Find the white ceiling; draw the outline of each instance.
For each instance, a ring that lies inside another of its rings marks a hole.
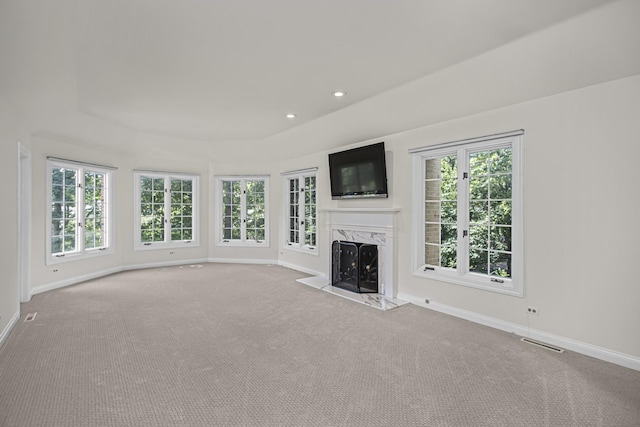
[[[225,0],[82,0],[74,3],[74,55],[79,107],[82,112],[144,132],[216,141],[263,139],[500,46],[608,2],[603,0]],[[336,89],[346,90],[349,94],[340,100],[329,95]],[[294,121],[284,118],[289,111],[298,115]]]

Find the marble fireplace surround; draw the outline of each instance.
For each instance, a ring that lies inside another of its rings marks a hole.
[[[404,302],[394,299],[397,292],[395,281],[395,216],[401,210],[397,208],[333,208],[331,209],[321,209],[325,214],[325,247],[320,249],[327,252],[325,270],[325,275],[306,279],[298,280],[301,282],[358,302],[373,306],[380,309],[388,309],[397,307]],[[379,271],[378,294],[359,294],[337,288],[331,287],[331,243],[337,240],[373,244],[378,247],[378,267]]]

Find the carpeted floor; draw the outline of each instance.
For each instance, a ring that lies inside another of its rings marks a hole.
[[[519,337],[410,305],[382,312],[295,282],[302,274],[281,267],[219,264],[207,264],[126,272],[38,295],[22,307],[22,318],[0,349],[0,426],[137,426],[581,426],[640,426],[640,373],[571,352],[559,354],[519,342]],[[27,312],[38,314],[32,322],[23,322]]]

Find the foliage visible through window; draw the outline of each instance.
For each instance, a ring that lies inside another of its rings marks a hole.
[[[152,246],[156,244],[173,243],[194,243],[195,229],[195,204],[197,177],[191,176],[181,176],[154,174],[137,174],[139,185],[139,239],[143,246]]]
[[[77,164],[69,164],[53,161],[49,163],[50,179],[50,203],[48,232],[50,237],[48,252],[50,256],[59,259],[67,255],[81,255],[97,249],[103,250],[108,247],[108,227],[107,218],[108,190],[108,176],[110,172],[87,165]]]
[[[520,252],[513,252],[522,244],[514,245],[514,238],[521,235],[522,225],[514,211],[517,202],[522,197],[514,192],[520,187],[514,185],[514,176],[520,169],[514,161],[514,150],[519,150],[520,137],[507,137],[503,139],[493,139],[489,142],[480,141],[451,148],[441,147],[432,151],[428,149],[419,152],[423,201],[420,216],[424,219],[423,224],[424,239],[418,266],[421,272],[438,274],[440,278],[467,281],[473,284],[487,285],[482,278],[489,281],[488,287],[514,288],[514,293],[522,293],[521,284],[514,285],[513,279],[517,276],[521,282],[522,270],[514,271],[514,260],[522,258]]]
[[[316,177],[315,172],[311,173],[296,175],[288,175],[286,179],[288,194],[287,210],[288,214],[287,244],[291,246],[306,247],[304,248],[315,250],[317,243],[317,216],[316,193]]]
[[[223,243],[234,242],[251,242],[259,244],[265,244],[267,237],[266,223],[267,219],[267,178],[246,178],[219,178],[221,193],[221,239]]]

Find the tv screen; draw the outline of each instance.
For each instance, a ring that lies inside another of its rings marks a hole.
[[[388,197],[384,142],[329,154],[329,161],[332,199],[368,197]]]

